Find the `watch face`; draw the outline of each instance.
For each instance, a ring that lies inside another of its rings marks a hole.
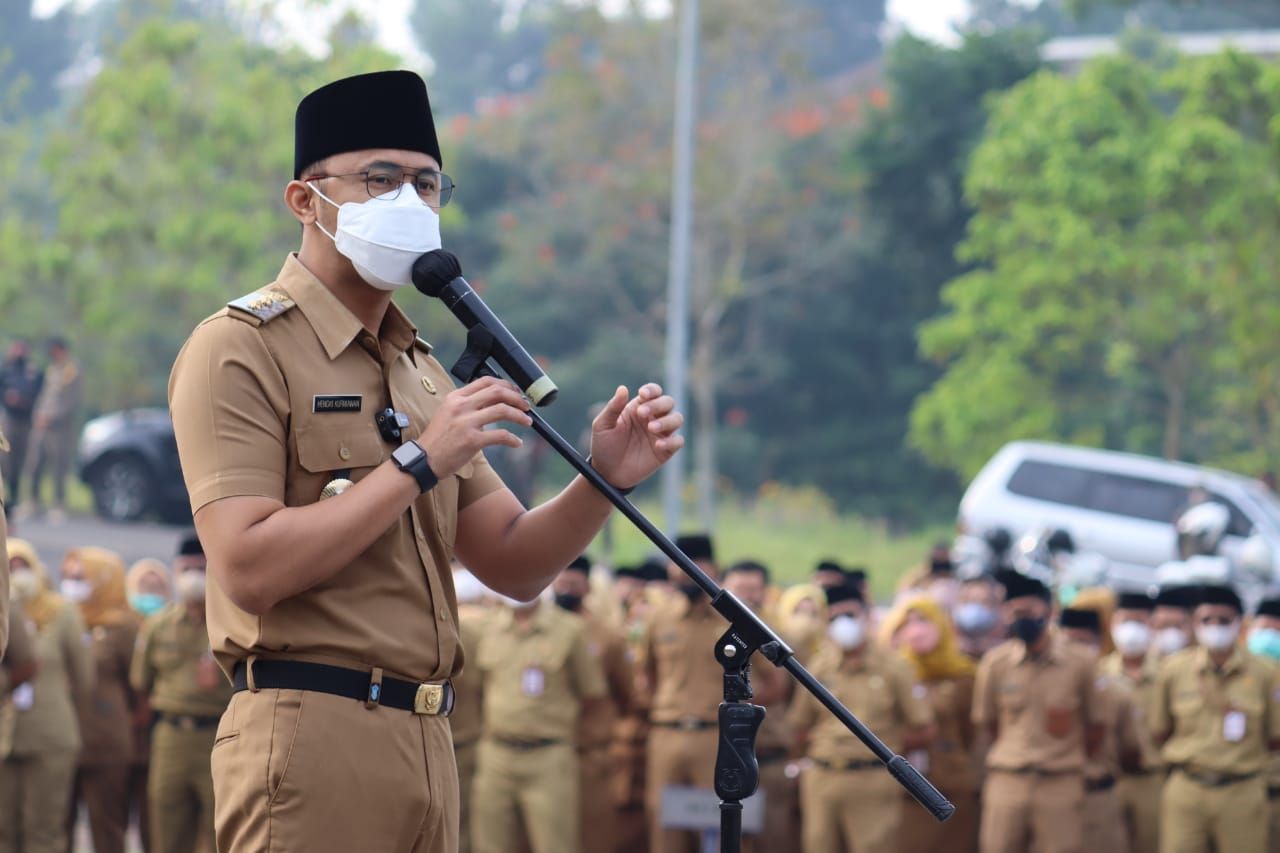
[[[392,454],[393,458],[399,465],[404,466],[411,464],[424,454],[420,447],[413,443],[407,443],[397,448]]]

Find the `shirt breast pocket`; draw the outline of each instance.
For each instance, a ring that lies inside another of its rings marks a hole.
[[[331,424],[304,422],[295,429],[295,438],[300,471],[288,484],[290,505],[306,505],[318,501],[325,485],[344,471],[349,472],[346,478],[356,482],[384,460],[384,445],[372,424]]]

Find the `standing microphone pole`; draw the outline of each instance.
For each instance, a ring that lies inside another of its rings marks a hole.
[[[716,762],[715,789],[721,800],[721,853],[740,853],[742,800],[754,793],[758,782],[758,764],[754,751],[755,733],[764,717],[764,709],[747,703],[751,696],[748,674],[750,657],[758,651],[775,666],[785,669],[873,753],[904,788],[940,822],[949,819],[956,808],[902,756],[895,754],[796,659],[793,652],[773,630],[734,595],[721,587],[686,555],[542,417],[535,409],[528,412],[534,431],[542,438],[709,596],[713,608],[729,622],[729,628],[716,643],[715,656],[724,669],[724,700],[719,709],[720,744]],[[509,335],[504,325],[497,335],[483,322],[469,324],[466,349],[450,372],[461,382],[466,384],[484,376],[498,376],[489,361],[491,357],[500,364],[521,362],[528,357],[516,342],[517,353],[502,353],[502,333]],[[414,266],[414,285],[423,292],[436,296],[460,282],[475,296],[458,274],[455,281],[428,280],[440,271],[460,271],[456,258],[441,249],[423,256]],[[519,372],[511,378],[519,385],[536,383],[539,376]],[[441,265],[439,255],[448,256]]]

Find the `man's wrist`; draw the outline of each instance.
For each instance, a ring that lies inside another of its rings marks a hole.
[[[418,485],[420,494],[425,494],[438,484],[438,478],[431,467],[425,450],[415,440],[408,440],[392,453],[392,461],[398,469],[414,478]]]
[[[624,488],[611,483],[606,479],[605,481],[622,496],[627,496],[634,492],[636,485]],[[585,460],[588,466],[595,468],[592,461],[592,455],[589,454]],[[598,469],[596,469],[598,474]]]

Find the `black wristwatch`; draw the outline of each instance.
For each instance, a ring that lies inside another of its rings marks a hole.
[[[416,441],[410,440],[399,446],[392,454],[391,459],[400,470],[413,476],[420,488],[420,493],[424,494],[437,485],[438,479],[429,465],[426,453]]]

